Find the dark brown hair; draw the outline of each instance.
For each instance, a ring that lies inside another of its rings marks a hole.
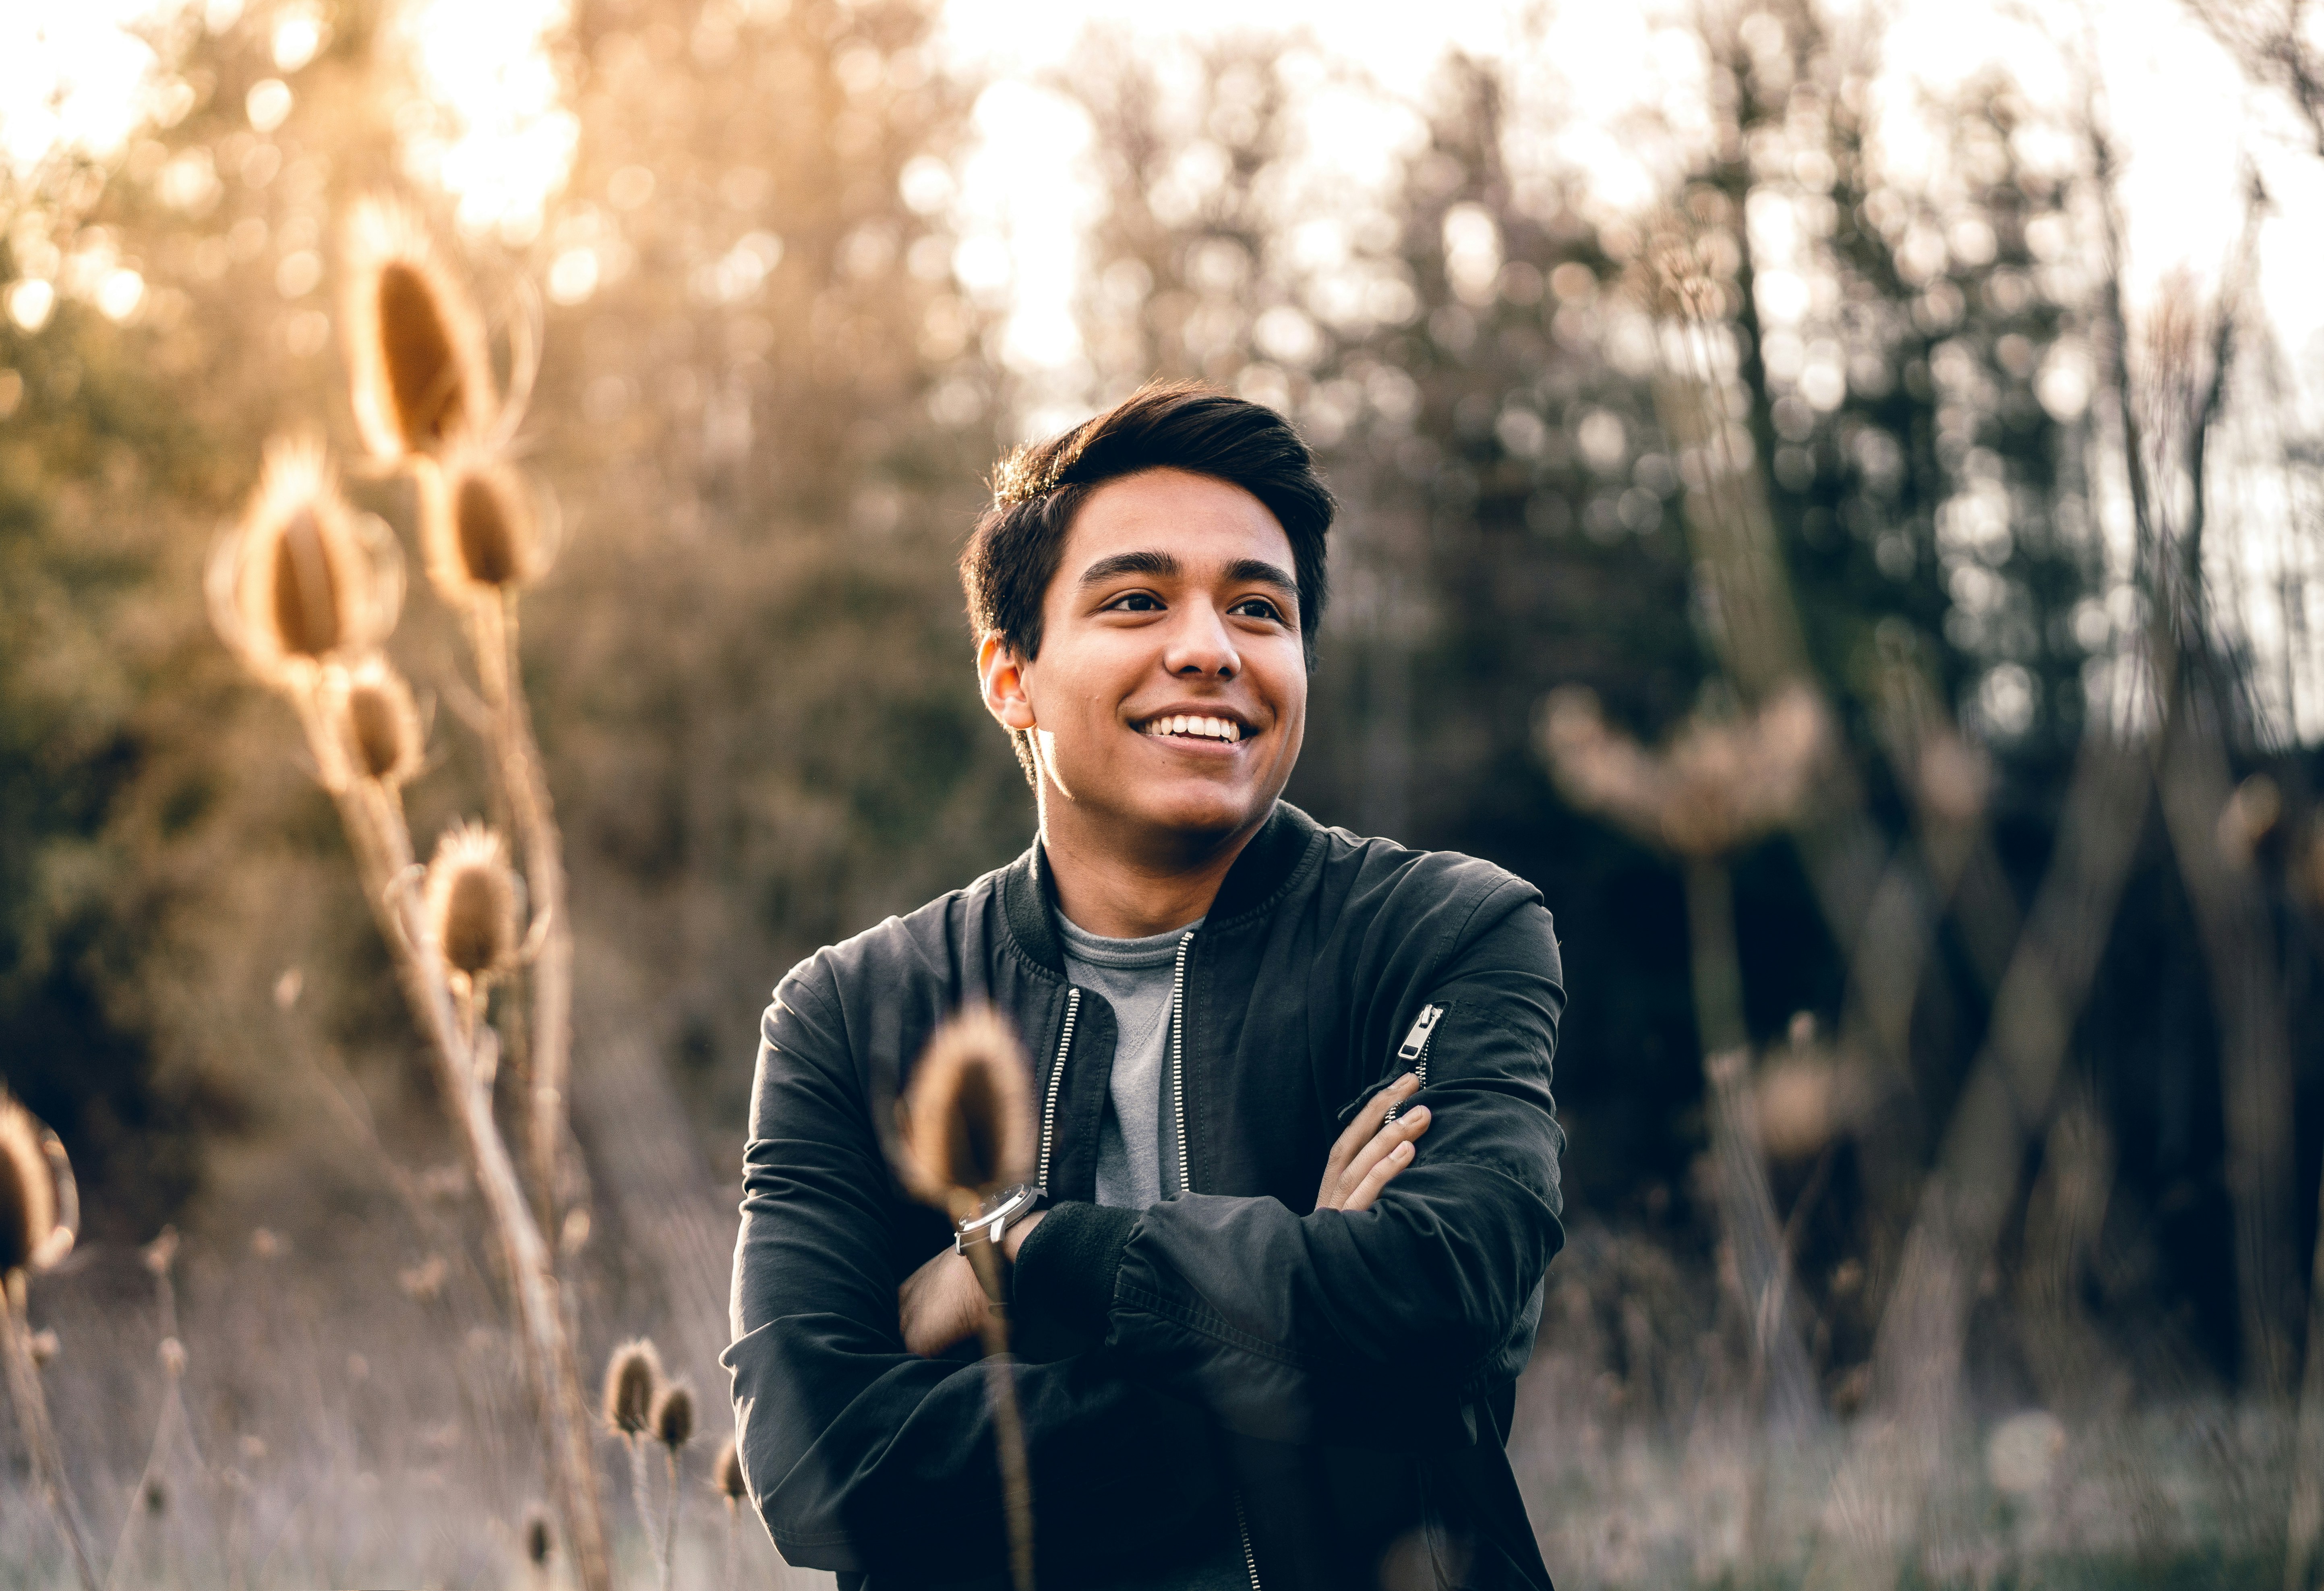
[[[1326,536],[1337,505],[1317,474],[1309,449],[1282,416],[1268,409],[1192,382],[1149,383],[1121,404],[1056,437],[1019,447],[1001,458],[992,476],[993,501],[973,531],[959,563],[971,621],[979,638],[997,634],[1025,661],[1037,658],[1042,637],[1042,603],[1074,520],[1092,491],[1109,481],[1155,468],[1176,468],[1240,487],[1260,501],[1283,527],[1293,552],[1302,638],[1310,667],[1327,595]]]

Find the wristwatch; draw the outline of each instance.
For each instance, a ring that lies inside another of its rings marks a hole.
[[[1045,1188],[1030,1182],[1020,1182],[995,1192],[984,1200],[975,1216],[958,1223],[954,1242],[955,1252],[966,1255],[971,1245],[991,1243],[997,1253],[1010,1225],[1047,1206],[1048,1199]]]

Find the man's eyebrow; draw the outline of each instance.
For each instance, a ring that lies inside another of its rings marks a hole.
[[[1107,556],[1094,562],[1079,575],[1077,584],[1084,587],[1103,583],[1125,575],[1147,575],[1168,578],[1181,575],[1181,565],[1172,554],[1159,550],[1139,550]]]
[[[1180,577],[1184,569],[1175,555],[1160,549],[1144,549],[1106,556],[1093,562],[1078,576],[1077,584],[1084,588],[1102,584],[1126,575],[1144,575],[1167,579]],[[1298,588],[1296,577],[1263,559],[1243,558],[1230,563],[1223,572],[1228,584],[1266,584],[1296,597]]]
[[[1235,561],[1227,567],[1226,574],[1229,584],[1250,583],[1270,584],[1296,596],[1298,589],[1296,579],[1277,566],[1259,559],[1244,558]]]

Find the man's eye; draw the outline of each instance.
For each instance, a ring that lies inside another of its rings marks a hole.
[[[1132,592],[1117,598],[1107,605],[1107,611],[1146,612],[1161,611],[1162,604],[1151,593]]]
[[[1244,599],[1234,605],[1230,612],[1261,620],[1281,621],[1280,609],[1266,599],[1254,597]]]

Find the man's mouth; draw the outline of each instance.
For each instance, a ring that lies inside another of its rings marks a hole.
[[[1209,716],[1178,714],[1156,717],[1137,727],[1142,734],[1157,737],[1222,741],[1231,744],[1246,739],[1248,733],[1240,723],[1231,719]]]

